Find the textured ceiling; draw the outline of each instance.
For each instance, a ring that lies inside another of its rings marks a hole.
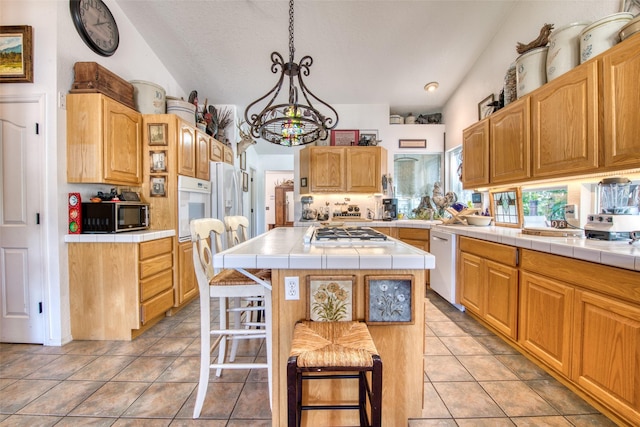
[[[298,0],[295,4],[295,61],[309,54],[314,61],[305,83],[317,96],[331,104],[389,104],[393,113],[405,114],[412,111],[414,115],[439,112],[491,40],[516,0],[475,0],[467,1],[445,0],[372,0],[364,1]],[[276,82],[276,76],[270,72],[270,52],[277,51],[288,61],[288,0],[116,0],[132,23],[185,90],[197,89],[199,94],[215,104],[236,104],[242,113],[245,106],[268,91]],[[426,93],[423,88],[429,81],[438,81],[441,87],[434,93]]]

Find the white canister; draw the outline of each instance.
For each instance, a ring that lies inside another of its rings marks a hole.
[[[158,85],[150,82],[138,80],[130,81],[134,88],[134,101],[137,111],[143,114],[165,114],[166,110],[166,94],[165,89]]]
[[[580,64],[580,33],[590,24],[587,22],[572,23],[553,31],[549,37],[549,46],[546,63],[546,71],[547,81],[550,81],[575,67]]]
[[[416,118],[412,113],[408,113],[410,114],[404,119],[404,123],[407,124],[415,124],[416,120]]]
[[[544,46],[530,50],[519,56],[516,60],[516,75],[517,83],[516,90],[518,99],[546,83],[546,60],[548,47]]]
[[[404,119],[402,116],[398,115],[390,115],[389,123],[392,124],[404,124]]]
[[[623,12],[610,15],[594,22],[583,30],[580,35],[580,41],[581,63],[583,63],[612,47],[619,42],[619,30],[623,27],[634,17],[632,13]]]
[[[196,122],[195,117],[196,111],[196,107],[195,105],[185,101],[177,99],[167,99],[167,113],[176,115],[180,117],[187,122],[193,126],[195,126]]]

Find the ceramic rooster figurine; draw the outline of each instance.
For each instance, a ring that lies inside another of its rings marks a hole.
[[[525,44],[518,42],[516,46],[516,50],[518,54],[522,54],[526,52],[535,48],[546,46],[548,43],[550,34],[553,29],[553,24],[546,24],[541,28],[539,36],[536,39],[529,43]]]

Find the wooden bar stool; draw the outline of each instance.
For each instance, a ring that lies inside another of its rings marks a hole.
[[[297,427],[301,425],[302,410],[358,410],[360,415],[360,426],[381,427],[382,383],[382,362],[366,325],[361,322],[324,322],[300,321],[295,325],[291,350],[287,364],[287,383],[288,427]],[[334,378],[358,379],[359,400],[357,405],[340,404],[330,405],[302,405],[303,381],[310,380],[332,379]],[[368,396],[371,409],[371,417],[367,415],[366,400]],[[367,378],[367,372],[371,372],[371,383]],[[326,372],[330,374],[318,374]]]

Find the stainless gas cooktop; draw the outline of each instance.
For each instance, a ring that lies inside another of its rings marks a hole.
[[[305,243],[320,245],[336,245],[340,244],[363,245],[369,245],[371,246],[389,244],[394,244],[393,240],[389,240],[386,235],[369,227],[319,227],[308,233],[308,239],[305,239]]]

